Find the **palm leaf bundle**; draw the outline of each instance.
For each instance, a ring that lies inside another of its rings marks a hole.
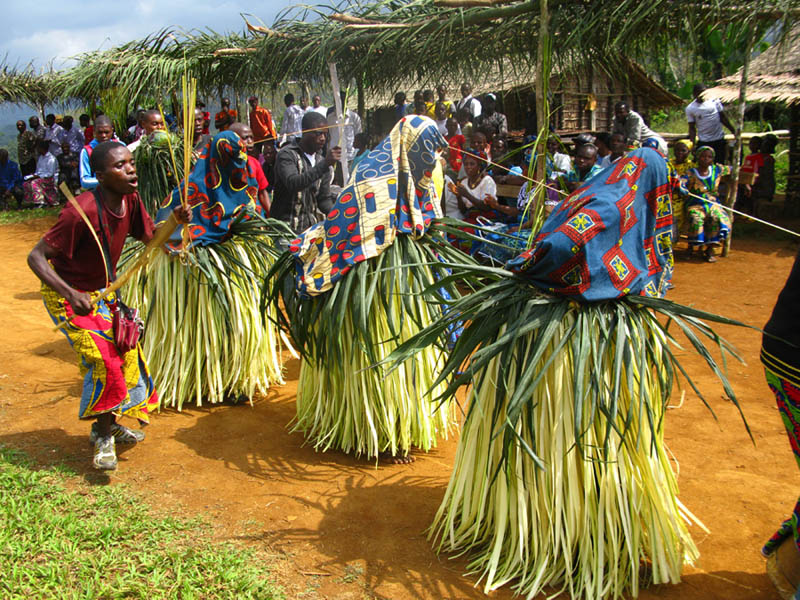
[[[138,190],[146,209],[151,217],[155,217],[158,210],[171,193],[182,177],[182,173],[174,174],[175,164],[180,168],[183,164],[183,141],[181,137],[168,132],[160,132],[153,136],[143,136],[139,145],[135,151],[136,168],[139,175],[139,185]],[[166,142],[169,135],[169,143]]]
[[[416,241],[402,234],[379,255],[359,263],[327,293],[313,297],[300,297],[295,290],[295,258],[287,252],[275,266],[266,281],[272,280],[272,291],[265,287],[262,308],[270,314],[281,301],[287,313],[277,312],[281,325],[290,335],[293,343],[303,356],[297,394],[297,413],[294,430],[304,432],[308,441],[319,451],[333,449],[377,459],[381,452],[405,456],[413,446],[427,451],[436,446],[438,436],[447,436],[455,424],[452,403],[430,401],[445,388],[441,383],[434,384],[445,361],[445,350],[437,347],[426,348],[387,375],[368,367],[385,359],[401,343],[441,318],[447,297],[458,297],[458,291],[452,281],[440,286],[435,282],[448,274],[441,260],[458,260],[461,253],[448,245],[440,235],[430,232]]]
[[[229,398],[251,397],[258,392],[263,392],[273,383],[283,383],[280,334],[270,320],[264,322],[259,309],[260,283],[277,258],[276,239],[286,230],[282,223],[244,215],[231,226],[231,236],[222,243],[197,247],[179,255],[160,253],[127,284],[124,297],[146,315],[146,335],[142,346],[160,395],[162,405],[182,409],[184,403],[194,401],[198,407],[204,402],[217,403]],[[142,245],[136,244],[123,254],[122,265],[134,260]]]
[[[664,442],[664,414],[677,374],[682,373],[699,396],[703,398],[676,358],[674,330],[680,331],[719,378],[729,398],[739,407],[722,367],[707,348],[707,344],[735,357],[733,350],[705,321],[742,325],[737,322],[657,298],[634,296],[598,303],[578,303],[562,297],[546,295],[523,278],[500,269],[462,267],[452,277],[484,281],[479,290],[456,301],[443,318],[397,348],[388,360],[400,365],[421,348],[435,343],[458,318],[469,322],[432,386],[448,384],[440,399],[450,399],[461,386],[470,385],[468,413],[461,434],[452,476],[430,531],[439,550],[471,555],[470,571],[480,575],[486,593],[514,580],[514,590],[530,599],[548,587],[573,598],[617,598],[629,592],[634,597],[645,583],[679,582],[683,562],[691,563],[699,555],[687,528],[692,522],[703,527],[677,499],[678,487]]]

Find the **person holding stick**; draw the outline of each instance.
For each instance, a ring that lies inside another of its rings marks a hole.
[[[157,394],[139,346],[124,354],[115,345],[111,319],[119,301],[116,292],[101,298],[101,291],[115,278],[117,265],[126,237],[130,235],[146,243],[154,237],[154,226],[137,192],[137,173],[130,150],[118,142],[107,141],[96,145],[91,156],[91,167],[98,180],[98,187],[93,191],[85,192],[62,210],[56,223],[35,246],[28,257],[28,265],[41,281],[44,304],[52,320],[59,325],[77,354],[84,379],[78,418],[94,420],[89,441],[94,444],[93,467],[103,470],[115,470],[117,465],[115,443],[135,443],[144,440],[144,433],[130,429],[116,422],[116,415],[132,416],[145,425],[149,420],[148,410],[157,405]],[[173,213],[180,224],[191,220],[191,208],[179,207]]]

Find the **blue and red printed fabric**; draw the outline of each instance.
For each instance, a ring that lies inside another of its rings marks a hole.
[[[383,141],[359,162],[347,185],[341,192],[325,220],[310,227],[290,243],[290,252],[296,257],[297,271],[296,285],[300,293],[314,296],[326,292],[356,264],[378,255],[392,244],[398,232],[418,238],[424,235],[433,219],[441,216],[441,196],[444,179],[438,155],[448,144],[431,118],[415,115],[402,118]]]
[[[227,239],[232,222],[249,207],[257,211],[261,209],[256,201],[258,189],[255,174],[249,168],[245,144],[237,134],[231,131],[225,131],[216,135],[203,149],[189,177],[187,200],[192,209],[192,220],[188,225],[192,245],[204,246],[219,243]],[[175,208],[180,205],[184,186],[182,181],[157,211],[155,222],[159,224],[167,219]],[[182,226],[178,226],[166,245],[171,251],[179,251],[182,246]]]
[[[673,263],[671,228],[673,220],[670,185],[666,162],[658,152],[649,148],[641,148],[629,153],[610,169],[574,192],[557,205],[537,236],[531,249],[510,260],[505,267],[522,275],[548,293],[566,296],[579,301],[604,301],[628,295],[664,296],[671,278]]]

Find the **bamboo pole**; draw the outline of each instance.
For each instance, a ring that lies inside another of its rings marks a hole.
[[[537,42],[537,76],[535,82],[536,104],[537,121],[540,132],[545,131],[549,132],[549,111],[546,88],[549,83],[550,74],[549,61],[546,57],[546,46],[549,34],[549,13],[548,0],[540,0],[540,13],[539,34]],[[535,168],[536,180],[545,181],[546,160],[545,156],[546,150],[546,136],[538,135],[532,156],[537,156]]]
[[[734,146],[732,176],[726,200],[726,206],[732,207],[735,202],[738,190],[742,144],[742,134],[744,127],[746,104],[746,95],[749,69],[753,43],[753,30],[749,29],[739,91],[739,109],[736,140]],[[722,251],[722,256],[727,257],[729,253],[733,228],[731,227],[729,234],[725,241]]]

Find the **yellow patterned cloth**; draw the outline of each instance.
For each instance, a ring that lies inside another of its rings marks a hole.
[[[297,259],[297,288],[302,294],[317,295],[327,291],[356,264],[378,255],[393,242],[398,232],[421,238],[433,219],[441,216],[441,200],[444,179],[439,154],[448,145],[432,119],[418,115],[409,115],[398,122],[387,137],[358,164],[348,184],[339,195],[335,204],[323,222],[313,225],[290,243],[290,250]]]
[[[114,412],[136,418],[141,422],[149,422],[148,411],[157,406],[158,398],[143,355],[139,346],[121,356],[115,344],[112,328],[112,308],[116,300],[115,293],[100,301],[89,315],[77,316],[68,301],[49,286],[43,284],[41,290],[45,306],[54,323],[58,325],[74,316],[70,324],[60,329],[65,335],[78,356],[80,372],[84,379],[79,411],[79,419],[92,418],[100,414]],[[91,292],[92,297],[96,298],[100,292]]]

